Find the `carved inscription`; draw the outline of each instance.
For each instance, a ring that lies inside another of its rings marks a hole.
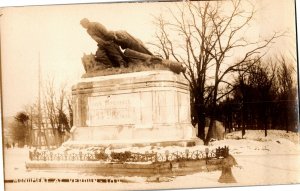
[[[140,107],[140,102],[138,94],[124,94],[122,95],[115,95],[95,97],[88,97],[88,126],[112,125],[125,124],[133,124],[137,123],[139,119]]]

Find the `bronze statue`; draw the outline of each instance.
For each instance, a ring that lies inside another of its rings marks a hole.
[[[95,22],[91,22],[85,18],[80,21],[81,25],[86,29],[88,34],[97,42],[98,48],[95,55],[84,55],[82,60],[87,73],[97,70],[105,68],[114,67],[123,67],[127,68],[129,64],[138,64],[142,63],[148,66],[157,64],[161,64],[168,68],[172,71],[176,73],[184,72],[185,70],[181,63],[166,60],[152,54],[144,45],[140,40],[134,37],[125,31],[108,31],[102,24]],[[121,47],[124,51],[124,54],[121,49]]]
[[[88,19],[84,18],[80,22],[83,27],[87,29],[88,34],[98,43],[98,49],[96,53],[96,57],[95,60],[100,62],[101,63],[106,65],[110,65],[114,67],[119,67],[121,66],[128,67],[128,63],[124,60],[124,56],[120,49],[118,45],[115,44],[114,39],[113,33],[107,31],[107,30],[102,24],[94,22],[90,22]]]

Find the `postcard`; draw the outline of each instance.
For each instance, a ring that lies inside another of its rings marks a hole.
[[[116,2],[56,5],[7,6],[0,9],[1,61],[1,104],[4,184],[5,190],[145,190],[184,189],[272,185],[300,184],[299,106],[295,0],[258,0],[215,1],[158,1]]]

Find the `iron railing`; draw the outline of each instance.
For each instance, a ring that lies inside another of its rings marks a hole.
[[[107,154],[103,151],[96,151],[92,152],[84,153],[80,151],[77,153],[69,153],[66,151],[62,153],[56,153],[49,151],[38,151],[40,150],[29,151],[29,156],[30,160],[35,161],[103,161],[120,162],[124,163],[125,162],[164,162],[169,161],[198,160],[205,159],[205,160],[217,158],[226,158],[229,154],[229,147],[222,147],[224,148],[219,147],[214,150],[209,151],[208,148],[204,151],[198,150],[191,151],[188,149],[185,150],[185,152],[181,152],[177,151],[172,153],[167,150],[165,153],[156,153],[152,152],[140,153],[136,153],[128,151],[122,152],[112,152],[109,154]]]

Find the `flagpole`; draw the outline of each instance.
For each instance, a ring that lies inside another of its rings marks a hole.
[[[42,135],[41,126],[41,74],[40,59],[40,53],[39,51],[38,58],[38,124],[39,134],[38,138],[39,142],[38,147],[41,147],[41,133]]]

